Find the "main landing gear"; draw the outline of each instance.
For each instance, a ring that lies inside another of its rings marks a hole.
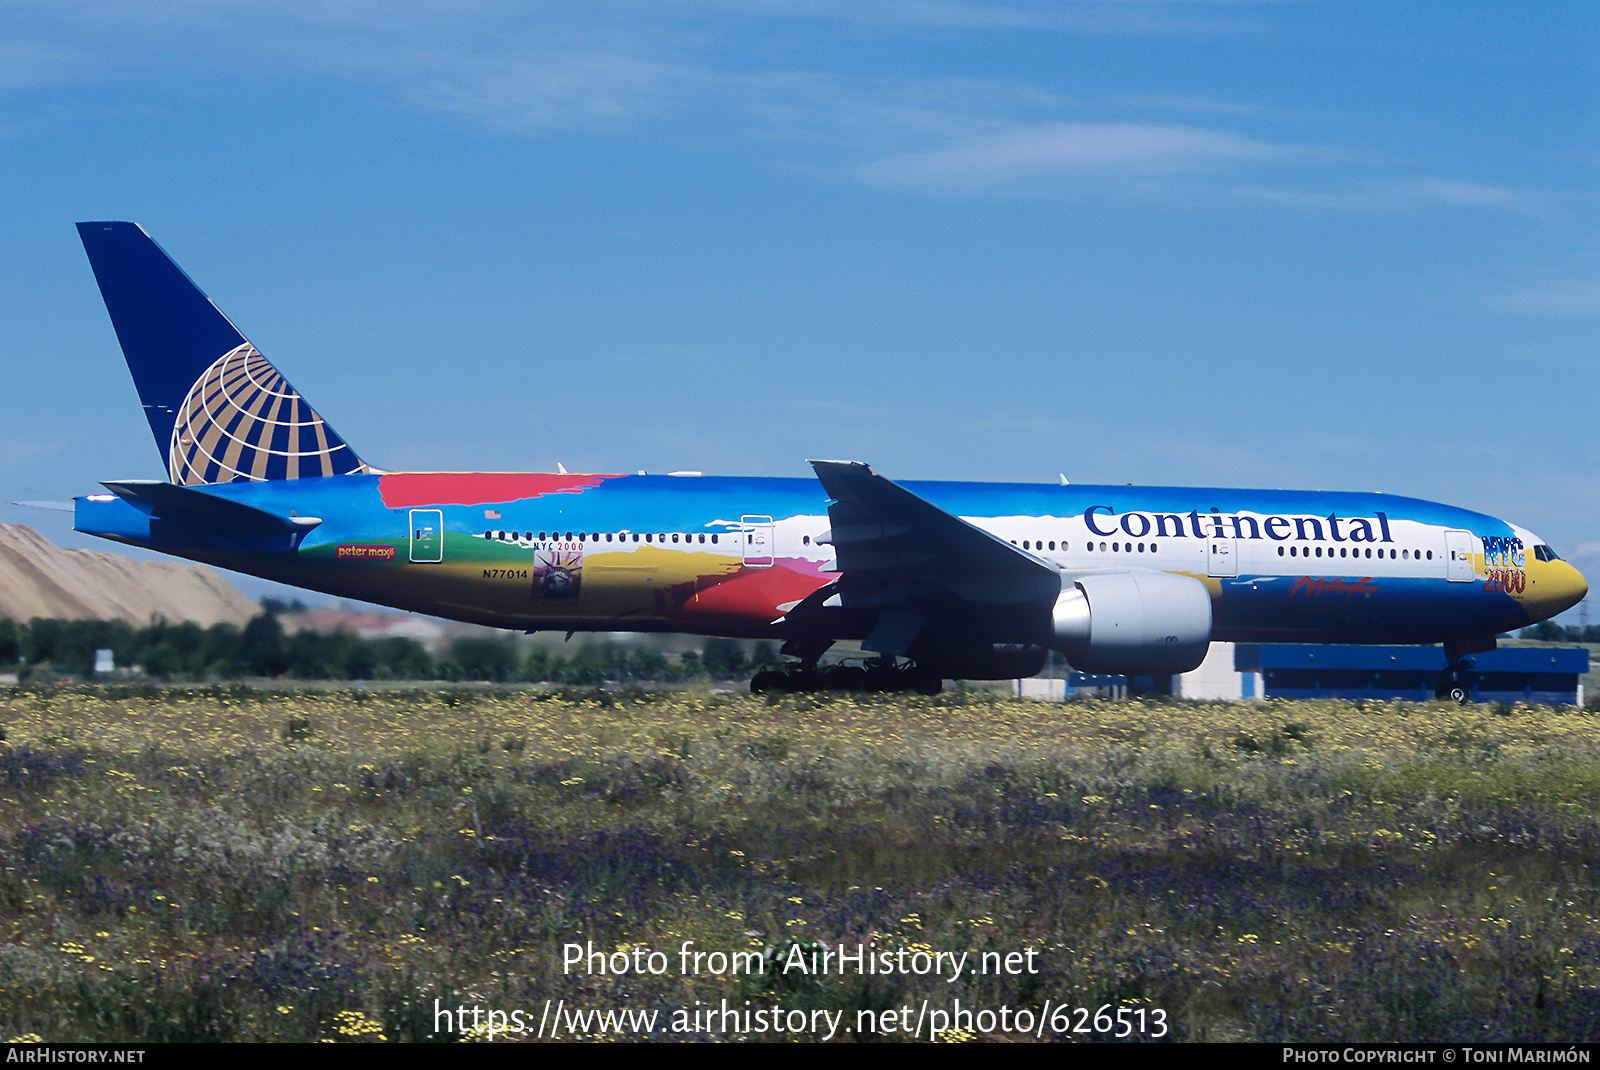
[[[937,675],[919,667],[914,663],[897,664],[894,658],[885,656],[872,659],[862,665],[839,665],[821,668],[814,659],[791,664],[786,670],[762,670],[751,679],[751,693],[849,691],[888,693],[914,691],[924,695],[937,695],[942,689],[942,679]]]

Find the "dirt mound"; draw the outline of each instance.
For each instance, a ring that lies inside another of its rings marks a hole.
[[[233,587],[220,573],[204,565],[175,561],[137,561],[118,554],[91,550],[68,550],[55,546],[32,528],[21,525],[0,525],[0,616],[25,621],[35,617],[67,619],[121,619],[142,627],[157,613],[171,621],[193,621],[203,625],[224,622],[241,626],[260,611],[256,603]]]

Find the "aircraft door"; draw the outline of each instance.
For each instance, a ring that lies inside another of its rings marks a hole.
[[[409,561],[420,563],[442,563],[443,541],[442,509],[411,509],[409,513]]]
[[[764,568],[773,566],[773,534],[774,524],[771,516],[745,515],[741,517],[741,538],[743,562],[746,567]]]
[[[1474,538],[1470,532],[1459,530],[1446,530],[1445,535],[1447,554],[1447,581],[1452,582],[1472,582],[1475,578],[1472,550]]]
[[[1212,577],[1232,577],[1237,575],[1236,547],[1234,538],[1220,538],[1214,537],[1208,540],[1208,575]]]

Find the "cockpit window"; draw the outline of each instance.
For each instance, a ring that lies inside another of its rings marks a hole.
[[[1547,545],[1540,545],[1533,547],[1536,560],[1545,562],[1563,560]]]

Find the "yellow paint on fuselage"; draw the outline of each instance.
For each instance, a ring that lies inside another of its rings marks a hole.
[[[1587,581],[1572,565],[1562,560],[1540,561],[1533,548],[1527,548],[1522,564],[1511,564],[1508,555],[1469,554],[1475,582],[1481,584],[1486,594],[1500,594],[1521,604],[1531,620],[1547,620],[1581,602],[1588,593]]]
[[[582,591],[576,606],[581,617],[608,620],[623,614],[659,615],[671,605],[669,594],[658,601],[655,591],[669,592],[683,584],[712,585],[738,572],[744,564],[739,556],[699,551],[674,550],[668,547],[646,545],[624,551],[586,552],[583,561]],[[571,616],[570,611],[563,613],[560,600],[546,600],[542,606],[535,598],[535,607],[542,613],[554,616]]]
[[[1586,579],[1575,567],[1562,560],[1539,561],[1530,557],[1526,564],[1527,574],[1526,588],[1516,596],[1524,605],[1532,619],[1542,620],[1551,618],[1583,601],[1589,591]]]

